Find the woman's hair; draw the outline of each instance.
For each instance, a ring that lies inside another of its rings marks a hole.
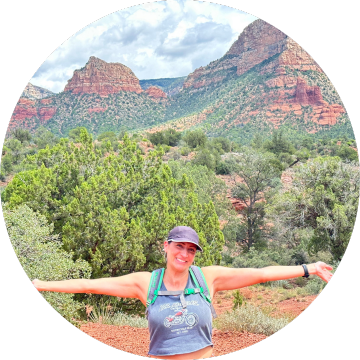
[[[164,248],[164,254],[165,262],[167,262],[167,253]],[[171,240],[167,240],[168,244],[171,243]]]

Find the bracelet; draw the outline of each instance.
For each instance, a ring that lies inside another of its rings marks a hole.
[[[302,266],[304,270],[304,274],[303,277],[308,278],[309,276],[309,274],[307,266],[304,264],[300,265]]]

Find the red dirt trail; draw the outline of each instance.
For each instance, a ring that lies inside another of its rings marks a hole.
[[[147,328],[133,328],[129,326],[116,326],[89,322],[85,324],[81,325],[81,330],[96,339],[108,345],[123,351],[142,356],[147,357],[149,345],[149,334]],[[213,357],[227,354],[244,348],[252,345],[266,338],[268,336],[244,332],[222,331],[215,329],[213,331],[213,341],[214,345],[213,352]],[[302,313],[311,303],[317,296],[307,296],[300,302],[295,299],[291,299],[282,301],[277,304],[273,315],[282,314],[286,313],[295,317]],[[232,299],[228,299],[222,294],[216,294],[214,300],[214,305],[218,315],[232,308]],[[249,299],[253,296],[252,292],[245,289],[240,289],[241,293],[243,293],[244,297]],[[216,300],[221,298],[221,302]]]

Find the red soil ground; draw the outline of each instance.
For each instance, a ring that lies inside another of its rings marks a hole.
[[[108,345],[123,351],[142,356],[147,357],[149,345],[149,334],[147,328],[133,328],[129,326],[115,326],[89,322],[81,326],[81,330],[96,339]],[[215,329],[213,331],[213,340],[214,346],[213,353],[213,357],[227,354],[244,348],[252,345],[266,338],[265,335],[227,331],[222,331]],[[293,317],[297,316],[310,305],[317,296],[307,296],[298,300],[294,298],[282,301],[274,305],[274,309],[270,314],[274,316],[287,314]],[[213,303],[217,313],[219,315],[231,309],[233,304],[233,298],[226,296],[228,292],[220,292],[215,295]],[[239,290],[245,299],[255,304],[259,293],[246,288]],[[261,296],[266,300],[272,296],[261,292]]]

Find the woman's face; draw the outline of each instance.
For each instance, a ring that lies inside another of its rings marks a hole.
[[[190,267],[193,263],[197,248],[195,244],[186,242],[169,242],[165,241],[164,246],[165,251],[167,254],[167,265],[173,266],[180,271]]]

